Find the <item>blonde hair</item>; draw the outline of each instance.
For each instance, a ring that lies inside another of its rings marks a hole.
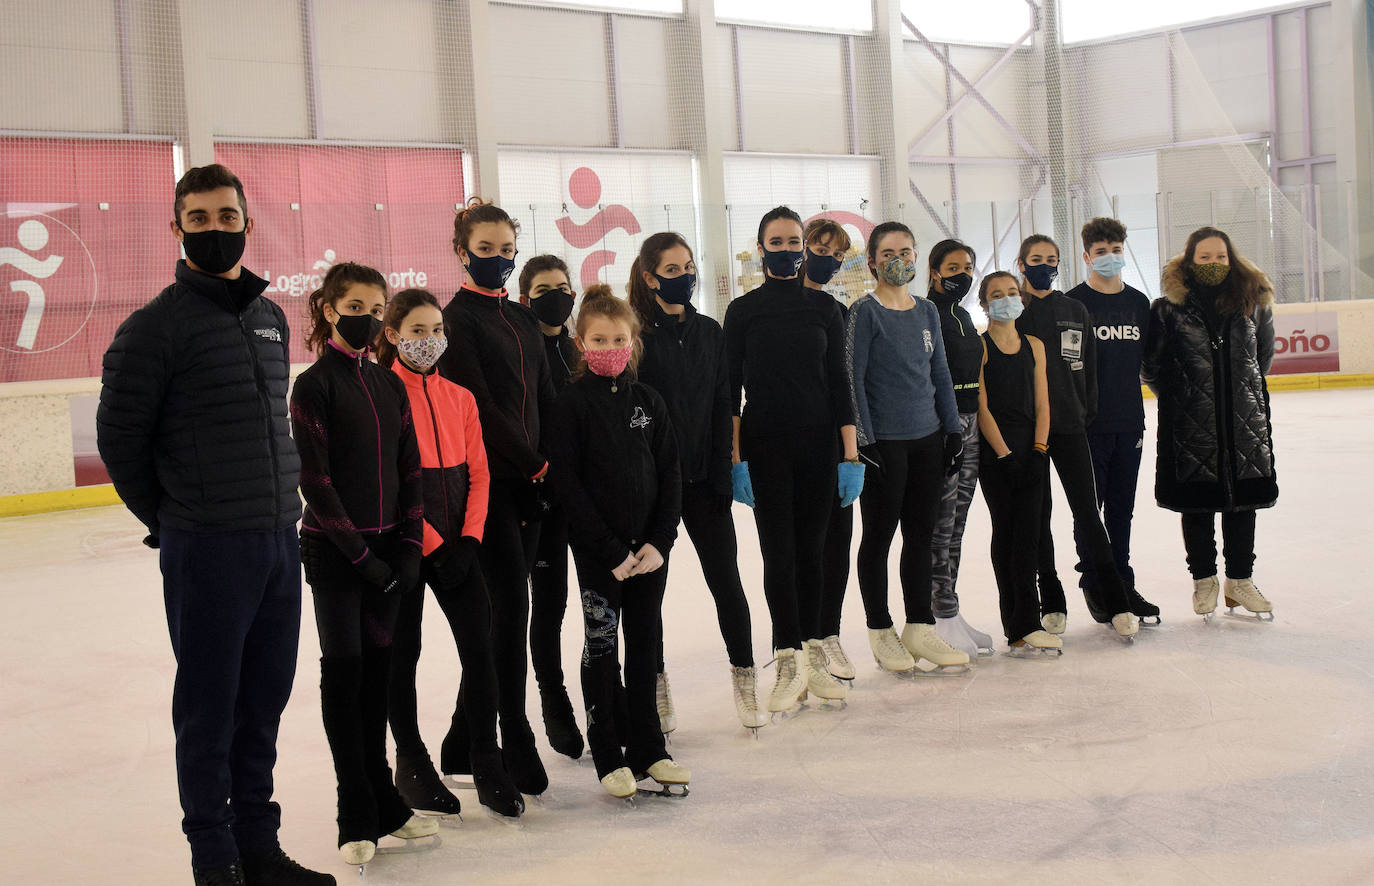
[[[588,286],[581,300],[575,326],[575,334],[582,339],[592,319],[599,317],[626,324],[631,331],[632,349],[628,369],[633,379],[642,353],[641,325],[638,315],[628,302],[615,296],[610,286],[602,282]],[[587,373],[586,360],[581,358],[571,377],[572,382],[581,378]]]

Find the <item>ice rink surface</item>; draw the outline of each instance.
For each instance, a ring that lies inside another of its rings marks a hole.
[[[1153,506],[1153,404],[1133,544],[1139,588],[1163,609],[1163,622],[1128,647],[1089,619],[1076,590],[1068,512],[1056,491],[1055,538],[1071,605],[1063,658],[1048,662],[1008,659],[1000,636],[983,500],[974,501],[959,587],[967,620],[999,638],[999,653],[962,676],[902,680],[878,672],[871,662],[857,588],[851,578],[842,638],[859,671],[847,711],[809,711],[750,738],[737,724],[714,610],[689,544],[676,547],[665,611],[667,658],[679,723],[669,751],[693,771],[692,796],[682,801],[642,799],[633,811],[603,794],[587,756],[575,763],[546,749],[531,677],[531,714],[552,786],[516,826],[490,819],[470,791],[460,792],[465,821],[442,829],[442,846],[424,853],[380,856],[366,870],[371,884],[684,882],[1229,884],[1374,882],[1374,611],[1370,567],[1374,390],[1277,394],[1272,398],[1281,501],[1259,516],[1256,581],[1276,606],[1272,625],[1220,615],[1209,625],[1193,614],[1177,516]],[[7,884],[176,884],[190,882],[188,852],[179,827],[169,712],[173,662],[165,627],[156,557],[140,545],[141,528],[120,508],[0,520],[1,701],[0,882]],[[317,641],[307,598],[294,695],[283,719],[277,775],[284,848],[299,861],[356,883],[336,854],[334,780],[320,720]],[[422,728],[437,749],[456,687],[457,658],[442,618],[427,623],[420,681]],[[771,658],[756,536],[748,509],[734,508],[759,664]],[[581,623],[574,603],[565,626],[564,663],[575,682]]]

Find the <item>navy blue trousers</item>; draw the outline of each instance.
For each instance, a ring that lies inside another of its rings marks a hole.
[[[211,868],[230,864],[243,853],[276,848],[281,808],[272,800],[278,726],[292,688],[295,671],[301,611],[301,576],[299,542],[295,525],[276,531],[200,534],[163,528],[160,534],[160,561],[170,639],[177,664],[172,703],[179,794],[194,868]]]
[[[1089,434],[1088,439],[1095,481],[1097,503],[1102,512],[1102,520],[1108,536],[1117,572],[1128,587],[1134,587],[1134,574],[1130,561],[1130,542],[1139,471],[1142,457],[1143,432]],[[1083,534],[1076,521],[1074,534],[1079,560],[1076,568],[1081,574],[1079,584],[1086,592],[1095,593],[1099,583]]]

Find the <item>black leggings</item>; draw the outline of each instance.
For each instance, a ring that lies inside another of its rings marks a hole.
[[[587,716],[587,737],[598,779],[626,765],[638,776],[659,760],[669,759],[657,712],[655,693],[661,637],[661,610],[667,579],[668,561],[656,571],[620,582],[612,574],[611,567],[573,550],[579,584],[585,632],[581,669],[582,687]],[[614,711],[620,682],[619,643],[622,628],[625,646],[624,681],[628,714],[625,734],[618,733]]]
[[[1041,538],[1042,489],[1049,481],[1047,468],[1040,476],[1025,478],[1021,487],[1013,487],[989,446],[984,442],[981,452],[979,479],[991,519],[991,559],[998,589],[1001,618],[1005,636],[1010,641],[1018,640],[1041,628],[1040,619],[1042,612],[1062,612],[1062,609],[1047,608],[1037,596],[1036,577],[1037,546]],[[1004,439],[1012,446],[1013,429],[1003,427]],[[1030,446],[1026,444],[1018,451],[1023,455]],[[1032,435],[1028,432],[1022,436],[1028,441]]]
[[[466,726],[472,750],[495,750],[497,746],[497,683],[491,645],[491,605],[480,570],[474,562],[465,580],[455,587],[445,586],[428,556],[423,563],[423,574],[450,626],[462,665],[461,706],[456,702],[449,733]],[[406,594],[400,605],[392,649],[392,665],[389,684],[389,717],[398,759],[403,756],[418,758],[428,753],[418,727],[416,684],[416,672],[421,649],[421,628],[425,597],[424,585]]]
[[[534,491],[531,484],[524,480],[493,479],[491,483],[487,518],[478,559],[490,597],[492,614],[491,643],[497,678],[502,733],[509,742],[515,734],[529,733],[529,727],[525,707],[528,666],[527,639],[530,597],[529,573],[538,542],[539,524],[531,519]]]
[[[818,633],[824,638],[838,635],[841,627],[842,609],[850,573],[854,507],[841,507],[838,495],[832,503],[830,518],[823,551],[823,586]]]
[[[944,487],[943,456],[943,433],[939,432],[914,440],[881,440],[877,442],[882,468],[867,478],[861,498],[862,535],[855,566],[869,630],[893,627],[888,605],[888,554],[899,523],[902,531],[900,574],[906,623],[935,624],[931,608],[932,566],[931,541]]]
[[[1221,513],[1221,527],[1226,578],[1244,579],[1253,577],[1256,519],[1254,510]],[[1215,512],[1201,513],[1186,513],[1182,515],[1183,539],[1190,573],[1195,580],[1215,576],[1217,572],[1217,551],[1215,537]]]
[[[529,634],[530,660],[541,693],[564,689],[565,680],[562,668],[561,637],[569,597],[568,574],[568,526],[562,507],[555,507],[541,523],[535,559],[530,573],[531,599]]]
[[[394,786],[386,752],[388,685],[392,642],[402,593],[385,593],[368,583],[328,539],[310,534],[302,534],[301,549],[307,582],[311,583],[321,650],[321,694],[322,716],[337,778],[339,844],[357,840],[373,840],[402,826],[411,813]],[[369,548],[383,560],[391,560],[402,542],[393,534],[368,538]]]
[[[787,435],[754,436],[746,434],[741,438],[755,497],[755,519],[763,565],[764,590],[771,617],[774,649],[801,649],[804,640],[818,638],[824,542],[833,499],[837,494],[837,443],[833,428],[824,427],[799,430]]]
[[[752,667],[754,663],[752,648],[751,622],[748,604],[738,570],[737,543],[729,496],[715,493],[707,483],[685,483],[682,488],[682,521],[698,557],[707,586],[714,599],[720,629],[730,664],[735,667]],[[659,672],[665,670],[660,649]]]
[[[1062,434],[1051,433],[1048,439],[1049,457],[1057,472],[1073,517],[1074,532],[1097,577],[1097,606],[1108,616],[1132,610],[1123,582],[1117,570],[1113,550],[1098,509],[1093,463],[1085,432]],[[1063,588],[1057,574],[1051,530],[1051,484],[1047,481],[1042,492],[1041,533],[1039,555],[1039,580],[1042,606],[1045,612],[1067,612]]]

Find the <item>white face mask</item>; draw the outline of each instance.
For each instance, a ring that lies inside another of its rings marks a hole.
[[[438,360],[447,348],[447,339],[439,334],[421,339],[401,339],[396,347],[407,362],[422,372],[427,371],[436,364]]]

